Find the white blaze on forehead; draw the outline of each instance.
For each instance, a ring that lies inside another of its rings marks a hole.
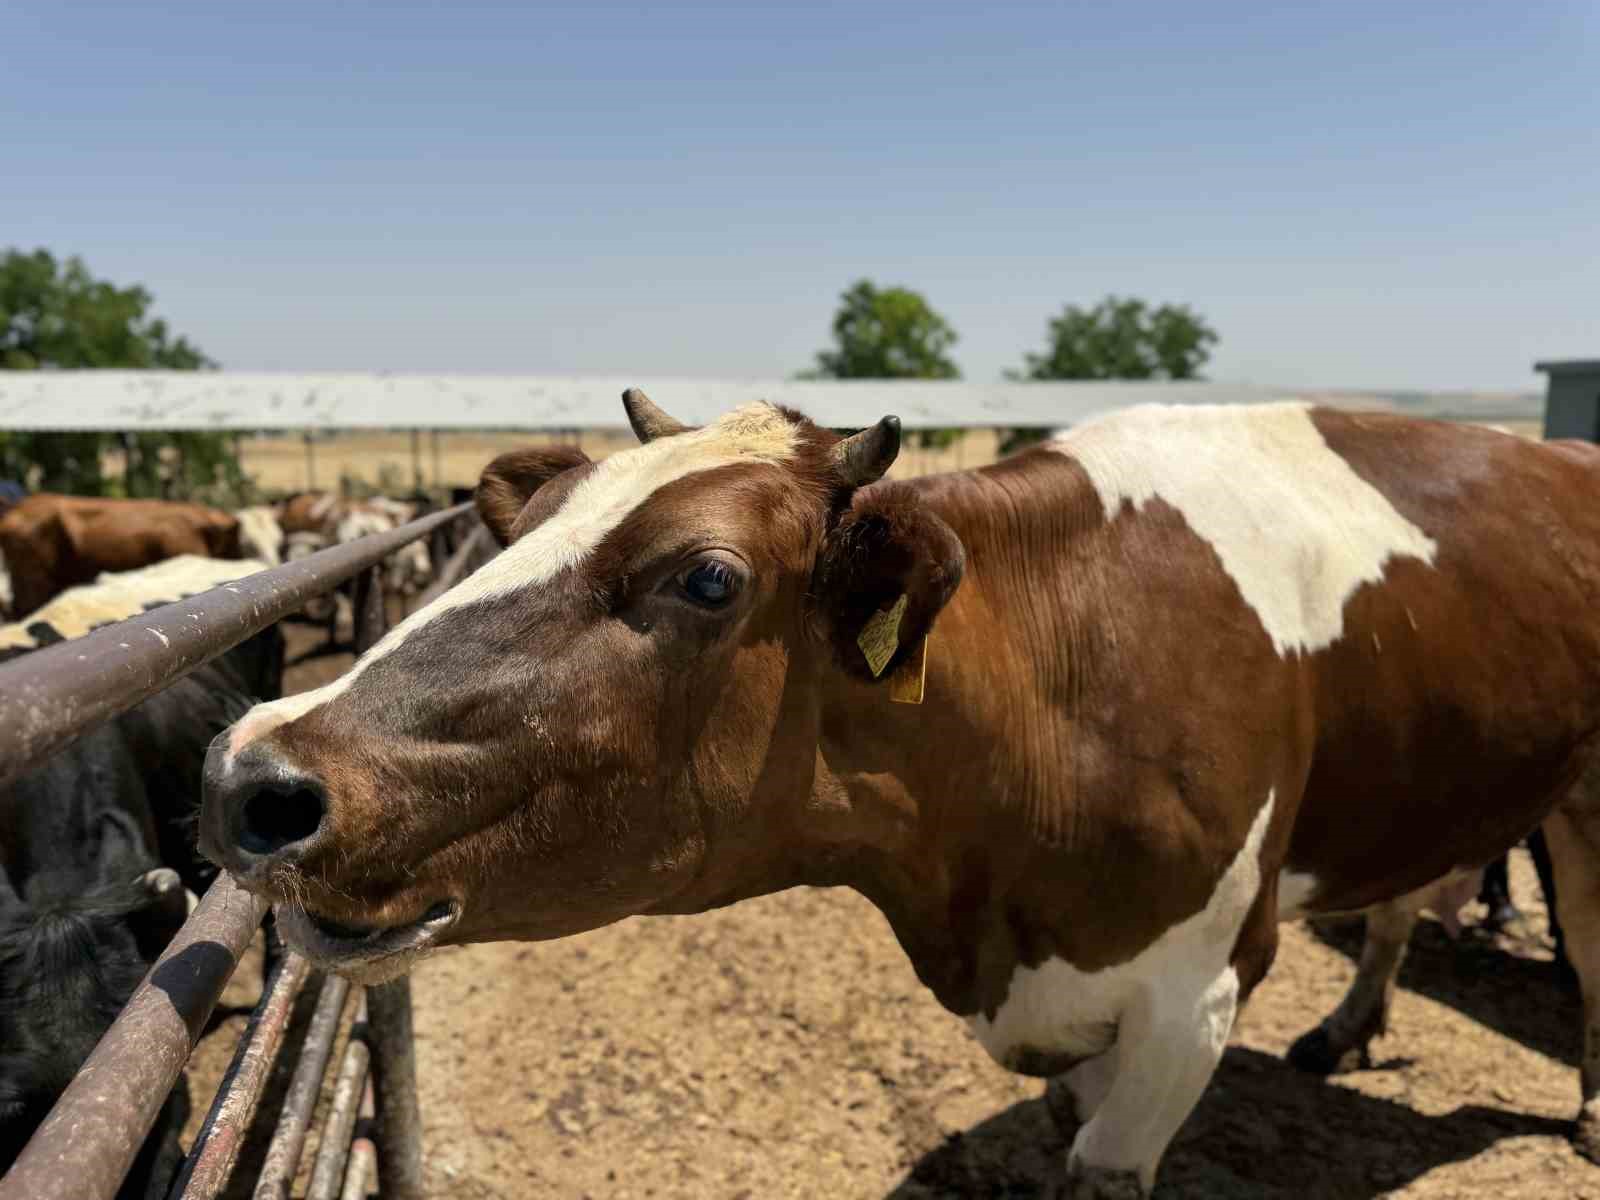
[[[1437,545],[1327,445],[1304,403],[1240,406],[1144,406],[1110,414],[1060,435],[1049,444],[1082,464],[1111,521],[1127,501],[1136,511],[1156,496],[1178,510],[1192,530],[1211,545],[1282,657],[1294,650],[1309,653],[1332,644],[1343,632],[1343,606],[1361,584],[1381,581],[1387,561],[1407,556],[1432,564]]]
[[[418,630],[452,610],[533,587],[580,563],[608,534],[659,489],[685,476],[741,462],[781,463],[792,458],[797,444],[797,427],[773,406],[762,403],[738,408],[711,425],[620,452],[602,461],[573,488],[555,513],[462,582],[394,628],[339,679],[319,689],[254,707],[230,732],[228,761],[256,738],[336,698],[371,664],[393,652]]]

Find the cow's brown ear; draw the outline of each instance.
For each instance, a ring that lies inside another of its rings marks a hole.
[[[582,450],[574,446],[526,447],[500,455],[483,470],[474,498],[479,515],[501,546],[509,545],[516,520],[535,491],[562,473],[590,462]]]
[[[814,571],[812,592],[825,634],[841,667],[849,674],[867,680],[887,678],[918,647],[962,579],[965,559],[964,547],[952,529],[903,484],[882,484],[856,492],[851,506],[825,540]]]

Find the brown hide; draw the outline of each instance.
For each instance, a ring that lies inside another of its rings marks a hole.
[[[199,504],[151,500],[100,499],[43,493],[29,496],[0,517],[0,548],[12,576],[18,618],[40,607],[66,588],[93,581],[100,573],[128,571],[184,554],[233,559],[241,557],[239,522],[233,516]]]

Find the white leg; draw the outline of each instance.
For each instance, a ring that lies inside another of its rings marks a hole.
[[[1078,1064],[1060,1078],[1073,1098],[1078,1122],[1088,1122],[1100,1108],[1111,1089],[1116,1077],[1118,1060],[1116,1048]]]
[[[1204,1090],[1220,1060],[1237,1010],[1238,978],[1231,965],[1211,980],[1169,978],[1144,993],[1125,1011],[1119,1023],[1116,1048],[1101,1058],[1115,1058],[1109,1089],[1075,1139],[1068,1161],[1069,1195],[1075,1200],[1133,1200],[1150,1194],[1162,1155]]]

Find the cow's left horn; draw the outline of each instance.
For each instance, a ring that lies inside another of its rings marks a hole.
[[[683,432],[687,427],[672,418],[657,406],[640,388],[628,388],[621,396],[630,425],[641,443],[648,443],[657,438],[669,436]]]
[[[898,454],[901,440],[901,422],[897,416],[889,415],[884,417],[874,426],[843,439],[833,447],[833,457],[836,468],[843,482],[849,486],[864,486],[881,478],[894,462]]]

